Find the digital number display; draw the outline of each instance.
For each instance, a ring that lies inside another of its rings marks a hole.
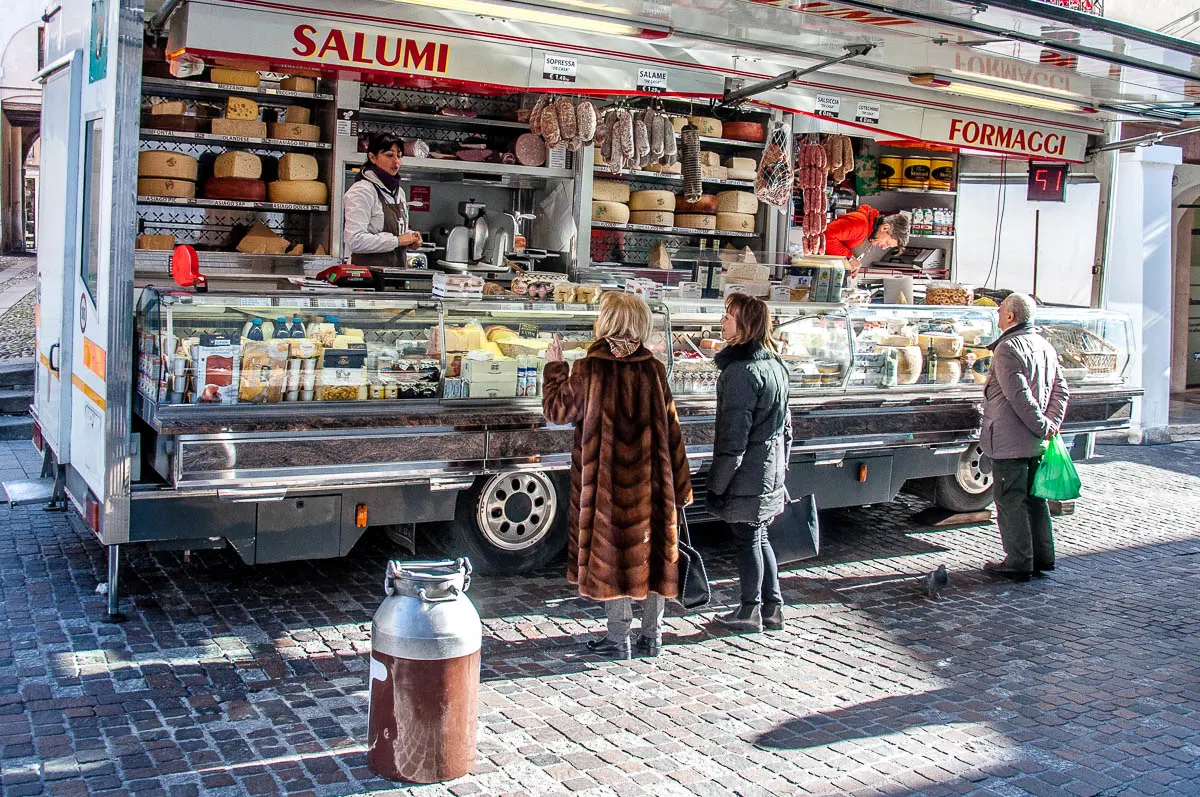
[[[1052,164],[1030,163],[1028,175],[1028,183],[1027,200],[1032,201],[1065,202],[1065,193],[1069,168],[1067,164]]]

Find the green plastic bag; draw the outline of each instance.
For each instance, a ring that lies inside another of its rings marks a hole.
[[[1060,435],[1055,434],[1051,439],[1047,450],[1043,456],[1036,472],[1031,490],[1033,496],[1049,500],[1065,501],[1080,498],[1081,481],[1078,473]]]

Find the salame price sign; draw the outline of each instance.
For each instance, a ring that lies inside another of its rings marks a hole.
[[[543,79],[556,82],[575,83],[577,74],[578,62],[575,57],[546,53],[544,57]]]
[[[646,67],[639,67],[637,78],[637,91],[645,93],[666,93],[668,86],[668,71],[661,69]]]

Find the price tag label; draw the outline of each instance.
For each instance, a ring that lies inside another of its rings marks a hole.
[[[269,307],[271,304],[270,299],[265,297],[250,297],[237,300],[237,305],[243,307]]]
[[[668,70],[646,67],[639,67],[636,87],[639,92],[648,93],[666,93],[668,86]]]
[[[543,79],[556,82],[569,83],[575,83],[577,74],[578,62],[575,57],[545,53],[544,58]]]
[[[536,324],[527,323],[519,324],[518,331],[519,337],[524,338],[535,339],[538,337],[540,330],[540,326]]]
[[[837,96],[823,95],[817,95],[815,103],[815,113],[817,116],[830,118],[838,118],[840,111],[841,98]]]
[[[344,309],[349,307],[348,300],[341,298],[334,298],[330,297],[321,301],[320,306],[328,308],[340,308]]]
[[[338,109],[337,113],[336,130],[336,135],[341,136],[358,136],[359,132],[359,111],[351,109]]]
[[[856,107],[855,116],[855,121],[863,124],[878,125],[880,121],[880,117],[881,107],[879,103],[873,102],[858,102]]]

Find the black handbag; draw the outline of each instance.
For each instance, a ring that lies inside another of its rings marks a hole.
[[[679,573],[678,577],[679,591],[678,602],[686,609],[702,608],[711,601],[711,590],[704,564],[699,554],[690,544],[690,535],[684,510],[680,509],[678,513],[678,561]]]
[[[809,495],[795,500],[786,499],[783,512],[772,521],[768,529],[768,537],[779,565],[810,559],[820,555],[820,528],[815,495]]]

